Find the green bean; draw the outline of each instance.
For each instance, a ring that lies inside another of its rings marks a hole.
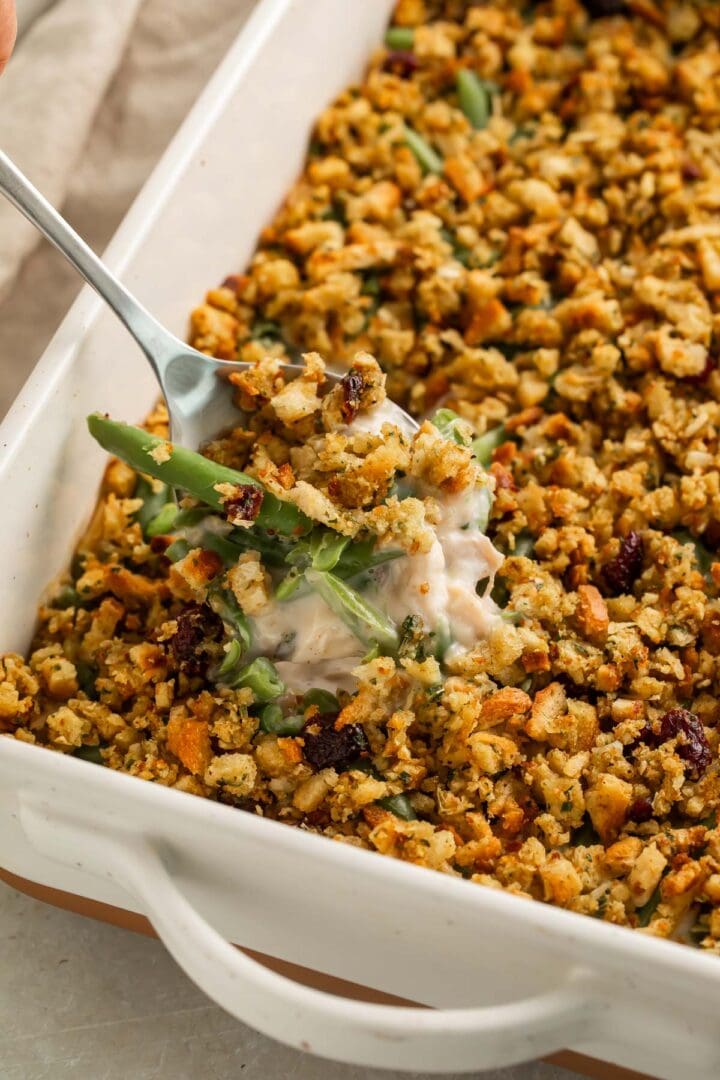
[[[512,555],[516,557],[531,557],[534,549],[534,537],[527,531],[524,530],[516,535],[514,548]]]
[[[286,688],[280,677],[275,665],[265,657],[258,657],[234,675],[227,678],[224,684],[234,689],[245,687],[250,689],[253,693],[257,702],[264,704],[275,700],[283,694]]]
[[[693,547],[697,564],[700,571],[705,577],[709,576],[710,568],[714,560],[713,554],[706,548],[704,544],[687,529],[680,528],[673,531],[671,535],[681,544],[691,544]]]
[[[141,474],[137,481],[134,493],[134,497],[143,499],[142,505],[134,515],[134,520],[140,524],[144,537],[148,536],[147,529],[150,523],[162,510],[169,503],[173,503],[173,496],[170,486],[164,483],[157,486],[157,491],[151,480]],[[148,472],[143,467],[140,472]]]
[[[332,571],[336,566],[340,558],[350,542],[350,538],[329,530],[312,535],[310,546],[311,562],[313,569],[320,571]]]
[[[167,448],[167,441],[143,430],[93,413],[87,420],[90,433],[102,447],[128,463],[137,470],[151,475],[174,488],[185,489],[196,498],[219,511],[223,511],[223,497],[217,489],[217,485],[250,486],[260,489],[264,494],[256,521],[258,525],[288,535],[296,535],[309,529],[311,523],[307,517],[292,504],[281,500],[266,490],[252,477],[214,462],[200,454],[179,446],[173,446],[166,461],[157,462],[151,455],[154,450]]]
[[[466,68],[462,68],[457,72],[456,85],[460,107],[467,118],[475,129],[482,129],[486,127],[491,114],[491,93],[487,83],[482,80],[472,71]]]
[[[424,172],[442,173],[443,168],[443,160],[424,138],[408,126],[404,124],[404,136],[405,142],[417,159]]]
[[[249,621],[240,607],[232,591],[224,586],[220,581],[216,579],[210,586],[208,590],[208,604],[212,609],[222,620],[241,647],[241,651],[245,651],[251,645],[251,634]]]
[[[381,648],[393,653],[398,647],[398,634],[394,622],[386,615],[362,597],[359,592],[331,573],[308,569],[305,574],[308,583],[315,588],[326,603],[346,624],[359,640],[368,645],[377,642]]]
[[[195,527],[214,512],[210,507],[204,506],[202,507],[194,507],[184,510],[179,510],[173,524],[174,531],[182,529]]]
[[[222,558],[224,563],[229,566],[236,564],[243,553],[243,549],[239,548],[234,542],[223,536],[209,530],[203,530],[199,537],[197,546],[214,551]]]
[[[487,531],[493,503],[493,495],[487,487],[481,488],[481,496],[477,521],[476,522],[478,530],[485,535]]]
[[[506,433],[504,425],[500,425],[494,428],[473,440],[471,445],[474,453],[477,459],[485,468],[491,464],[493,451],[506,441]]]
[[[572,846],[592,846],[600,843],[599,837],[594,828],[591,819],[587,816],[582,825],[574,831],[570,842]]]
[[[417,820],[417,815],[408,798],[405,794],[398,794],[377,800],[377,805],[389,811],[397,817],[407,821]]]
[[[349,579],[385,563],[403,557],[406,553],[402,550],[392,549],[374,550],[375,542],[373,538],[368,540],[356,542],[347,547],[342,553],[333,571],[336,576],[342,579]]]
[[[336,696],[327,690],[320,688],[312,688],[304,694],[302,703],[305,710],[316,705],[321,714],[337,714],[340,710],[340,704]]]
[[[53,597],[49,606],[55,609],[64,610],[73,607],[80,607],[84,606],[79,594],[75,588],[68,584],[63,584]]]
[[[510,610],[506,608],[502,611],[500,616],[503,621],[513,624],[519,624],[525,618],[521,612],[514,610]]]
[[[275,591],[275,599],[281,602],[291,599],[296,593],[304,581],[304,571],[294,565],[279,583]]]
[[[160,511],[157,515],[150,520],[144,531],[146,537],[151,537],[168,534],[172,531],[180,512],[177,506],[174,502],[168,502]]]
[[[279,323],[274,320],[258,320],[253,325],[251,329],[251,339],[254,340],[273,342],[283,342],[282,331]]]
[[[302,570],[310,566],[318,570],[324,571],[334,569],[343,552],[350,542],[349,538],[327,528],[315,527],[309,535],[296,543],[286,555],[286,562],[295,567]]]
[[[648,926],[652,920],[654,914],[662,899],[660,885],[658,885],[648,901],[643,905],[637,909],[636,913],[638,920],[638,926],[644,928]]]
[[[412,50],[414,42],[414,29],[409,27],[392,26],[387,29],[384,40],[386,47],[392,50],[401,51],[407,51]]]
[[[434,633],[435,641],[434,656],[441,662],[452,643],[452,639],[449,625],[447,620],[444,616],[438,621]]]
[[[76,757],[80,759],[100,765],[104,765],[104,760],[101,754],[99,745],[82,745],[72,750],[72,756]]]
[[[229,539],[239,547],[242,551],[253,550],[257,551],[261,556],[262,561],[268,566],[279,567],[284,566],[287,554],[294,548],[288,548],[287,541],[278,536],[269,536],[261,530],[256,528],[248,529],[239,527],[232,530],[229,535]]]
[[[260,715],[260,729],[264,732],[286,737],[299,735],[305,725],[305,718],[301,715],[284,716],[282,710],[279,705],[272,703],[265,706]]]
[[[432,423],[445,438],[460,446],[467,447],[471,441],[469,425],[456,413],[452,409],[441,408],[430,418]]]
[[[77,660],[75,662],[76,675],[79,687],[91,700],[98,700],[98,695],[96,690],[95,681],[98,675],[98,669],[93,665],[85,661]]]
[[[191,547],[189,543],[183,538],[178,538],[168,546],[164,553],[167,558],[172,562],[177,562],[184,558],[189,554]]]
[[[240,640],[234,638],[230,643],[226,653],[216,673],[216,681],[223,682],[229,677],[233,676],[235,672],[243,653],[243,646]]]

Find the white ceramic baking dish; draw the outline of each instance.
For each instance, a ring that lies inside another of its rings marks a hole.
[[[146,914],[182,968],[214,999],[242,1020],[292,1045],[347,1062],[437,1072],[479,1069],[517,1062],[568,1047],[661,1077],[716,1078],[720,1073],[720,961],[715,957],[370,854],[190,796],[5,738],[0,739],[0,866],[33,881]],[[257,236],[299,171],[312,120],[340,88],[360,74],[389,14],[390,0],[263,0],[174,141],[111,245],[107,259],[160,318],[182,334],[188,311],[210,285],[244,265]],[[75,537],[90,511],[104,459],[85,432],[85,413],[98,408],[130,421],[139,419],[154,399],[155,387],[140,353],[87,289],[67,317],[1,428],[0,649],[26,650],[31,633],[36,599],[48,580],[65,565]],[[235,950],[227,941],[436,1007],[436,1011],[349,1001],[298,985]]]

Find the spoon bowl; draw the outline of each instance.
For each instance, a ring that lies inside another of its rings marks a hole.
[[[218,360],[190,347],[158,322],[112,273],[102,261],[30,182],[5,153],[0,150],[0,190],[24,215],[68,260],[107,303],[130,332],[152,366],[169,412],[171,441],[194,450],[242,420],[242,413],[233,402],[233,388],[225,376],[230,372],[251,368],[251,364],[242,361]],[[417,430],[417,422],[397,405],[388,402],[387,417],[408,434]],[[295,377],[303,370],[299,364],[283,363],[282,369],[286,376]],[[325,375],[332,384],[341,381],[343,374],[328,370]]]

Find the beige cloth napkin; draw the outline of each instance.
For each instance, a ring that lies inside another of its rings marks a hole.
[[[255,0],[58,0],[25,31],[0,83],[0,144],[97,251],[102,251],[139,188],[251,10]],[[0,417],[4,414],[81,286],[78,277],[10,205],[0,198]]]

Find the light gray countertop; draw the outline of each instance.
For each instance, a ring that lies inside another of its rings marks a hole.
[[[413,1080],[409,1075],[339,1065],[301,1054],[256,1033],[213,1005],[181,972],[159,942],[43,904],[0,884],[0,1079],[5,1080],[328,1080]],[[576,1074],[540,1063],[483,1073],[484,1080],[571,1080]]]

